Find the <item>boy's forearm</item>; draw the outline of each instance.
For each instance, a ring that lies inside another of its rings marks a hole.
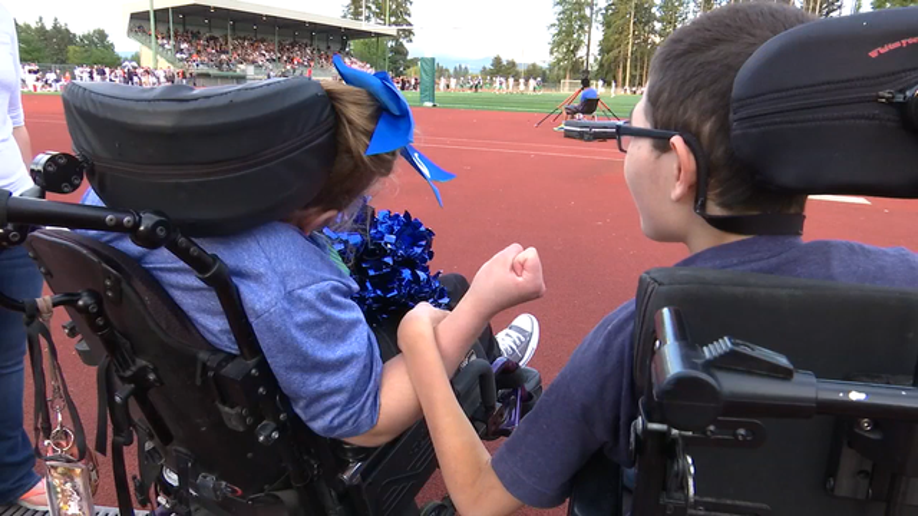
[[[437,346],[445,368],[450,377],[454,374],[463,360],[490,320],[495,314],[489,313],[473,295],[467,294],[458,304],[454,310],[435,328]]]
[[[522,506],[501,484],[490,464],[491,457],[455,397],[442,358],[433,346],[416,346],[411,351],[403,353],[412,382],[416,390],[436,452],[437,458],[449,493],[460,514],[493,515],[507,515]]]
[[[359,446],[374,447],[393,439],[408,428],[423,416],[421,406],[414,387],[410,380],[402,354],[391,359],[384,365],[381,383],[379,418],[375,427],[364,435],[345,440]],[[435,329],[438,349],[438,360],[442,360],[442,367],[452,376],[491,317],[472,296],[467,295],[456,307]]]

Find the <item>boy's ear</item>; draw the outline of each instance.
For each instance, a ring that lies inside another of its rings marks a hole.
[[[683,200],[687,197],[693,201],[694,197],[695,188],[697,181],[697,165],[694,154],[689,146],[682,137],[677,135],[672,137],[669,141],[671,149],[674,153],[676,157],[677,175],[671,193],[671,199],[675,202],[679,202]]]

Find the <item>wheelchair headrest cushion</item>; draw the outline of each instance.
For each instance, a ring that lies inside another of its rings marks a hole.
[[[732,98],[732,144],[738,157],[755,168],[758,180],[764,187],[799,194],[849,194],[907,198],[918,197],[918,130],[908,122],[907,113],[918,114],[913,87],[918,86],[918,6],[820,20],[794,28],[771,39],[749,58],[735,80]],[[897,101],[884,102],[884,96]]]
[[[111,208],[135,210],[160,210],[190,237],[234,234],[283,217],[308,203],[322,188],[336,156],[335,112],[320,83],[302,77],[196,90],[190,86],[176,85],[150,89],[114,84],[72,83],[66,88],[63,97],[66,118],[75,151],[93,163],[87,178],[101,199]]]

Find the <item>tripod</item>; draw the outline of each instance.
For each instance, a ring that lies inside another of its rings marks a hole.
[[[564,101],[547,114],[543,119],[536,123],[534,127],[537,128],[557,111],[563,107],[572,104],[574,100],[579,96],[584,89],[585,88],[581,87]],[[618,121],[622,119],[600,98],[598,98],[598,107],[602,108]],[[562,113],[558,112],[552,122],[554,122]]]

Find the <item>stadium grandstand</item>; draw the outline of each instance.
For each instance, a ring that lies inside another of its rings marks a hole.
[[[244,82],[274,76],[307,75],[317,79],[332,78],[331,58],[337,51],[347,56],[349,42],[370,38],[391,38],[397,36],[398,27],[389,27],[234,0],[210,0],[206,2],[191,0],[144,0],[124,5],[128,35],[141,44],[140,67],[173,70],[192,75],[198,86]],[[348,56],[351,65],[369,70],[369,66]]]

